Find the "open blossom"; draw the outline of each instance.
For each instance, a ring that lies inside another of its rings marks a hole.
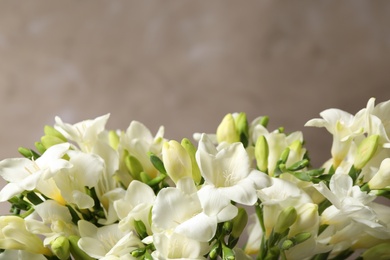
[[[47,246],[55,239],[60,236],[64,236],[77,235],[78,233],[77,226],[72,223],[72,217],[67,207],[63,206],[52,200],[48,200],[40,204],[35,207],[35,212],[39,218],[38,220],[31,218],[25,220],[26,229],[32,233],[37,235],[41,235],[45,237],[44,241],[44,245]]]
[[[154,233],[168,231],[177,233],[202,242],[208,242],[215,234],[217,228],[217,224],[221,222],[233,219],[237,213],[237,208],[229,203],[231,201],[213,200],[213,208],[208,208],[203,205],[199,197],[199,194],[191,178],[186,177],[179,180],[176,188],[166,188],[160,191],[156,199],[155,204],[152,210],[152,228]]]
[[[48,180],[60,171],[64,169],[72,167],[70,163],[62,158],[69,149],[69,144],[66,143],[55,145],[46,150],[42,156],[35,160],[31,160],[24,158],[18,158],[6,159],[0,162],[0,176],[4,179],[9,182],[0,192],[0,202],[5,201],[18,194],[26,190],[29,191],[33,190],[38,186],[40,182]]]
[[[334,167],[338,167],[343,160],[344,160],[348,153],[352,142],[355,137],[363,134],[364,128],[360,121],[356,119],[353,115],[339,109],[328,109],[320,113],[322,119],[313,119],[308,121],[305,125],[306,126],[325,127],[333,136],[333,141],[331,151],[333,162]]]
[[[55,120],[56,121],[55,128],[57,130],[62,134],[68,139],[77,143],[82,151],[86,152],[90,152],[99,138],[99,135],[105,130],[105,126],[109,117],[109,114],[98,117],[94,119],[89,120],[85,120],[75,124],[69,124],[62,121],[60,117],[56,117]]]
[[[152,189],[147,185],[141,182],[134,180],[130,184],[123,198],[114,201],[114,207],[120,220],[119,225],[119,229],[122,231],[129,231],[134,230],[134,220],[138,221],[142,221],[145,225],[149,233],[151,233],[151,229],[149,221],[149,217],[150,211],[155,201],[156,197]]]
[[[121,135],[120,140],[120,144],[121,148],[127,151],[131,155],[135,157],[141,164],[144,172],[148,174],[149,176],[154,177],[157,175],[157,171],[151,163],[149,158],[148,153],[151,152],[157,155],[161,154],[163,139],[164,131],[164,127],[160,127],[155,137],[153,137],[150,131],[146,126],[141,123],[137,121],[132,121],[126,131],[126,132]]]
[[[124,259],[137,259],[130,256],[130,252],[143,246],[143,245],[139,238],[133,232],[125,233],[120,231],[117,224],[107,225],[99,228],[87,221],[81,220],[78,224],[80,232],[80,239],[78,242],[78,246],[90,256],[99,259],[123,259],[120,257],[128,257]]]
[[[207,135],[203,134],[200,141],[196,157],[201,173],[205,180],[202,190],[207,193],[208,198],[215,196],[220,200],[232,201],[246,205],[253,205],[257,200],[256,189],[268,185],[268,176],[256,170],[250,168],[251,163],[248,155],[242,143],[227,144],[218,151]]]
[[[46,247],[43,244],[42,240],[36,235],[32,233],[27,230],[25,224],[25,220],[17,216],[0,216],[0,249],[23,250],[28,252],[34,254],[52,255],[51,251]]]

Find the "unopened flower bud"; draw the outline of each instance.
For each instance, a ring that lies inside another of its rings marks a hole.
[[[255,156],[258,169],[263,172],[267,172],[268,167],[268,163],[269,149],[267,139],[262,135],[258,137],[258,138],[255,145]]]
[[[50,136],[46,135],[42,137],[41,138],[41,142],[43,146],[47,149],[54,145],[63,143],[65,142],[61,139],[55,136]]]
[[[233,119],[235,119],[235,123],[238,134],[239,134],[240,140],[243,144],[245,148],[248,144],[249,140],[248,141],[249,135],[249,126],[246,114],[242,112],[241,112]]]
[[[126,168],[127,168],[131,175],[134,179],[139,180],[140,178],[140,173],[143,172],[143,168],[141,164],[138,159],[133,156],[129,155],[127,156],[126,156],[124,161],[125,161]]]
[[[295,245],[298,244],[302,243],[311,237],[311,233],[307,232],[303,232],[301,233],[300,233],[291,238],[291,240],[293,240]]]
[[[231,236],[237,238],[241,235],[247,224],[248,220],[248,216],[247,211],[243,208],[238,208],[238,212],[236,216],[232,221],[233,226],[231,234]]]
[[[51,248],[53,252],[59,259],[64,260],[69,259],[70,253],[70,246],[68,238],[67,238],[63,236],[60,236],[51,242]]]
[[[374,176],[368,183],[368,185],[370,189],[374,189],[376,190],[385,188],[389,186],[390,186],[390,158],[387,158],[382,161],[378,171]]]
[[[357,154],[355,159],[354,166],[357,169],[362,169],[374,155],[377,149],[379,141],[379,135],[371,135],[363,140],[359,145],[357,150]]]
[[[222,258],[225,260],[235,260],[236,258],[235,259],[235,254],[233,250],[222,243]]]
[[[296,221],[297,217],[297,213],[296,209],[292,206],[288,206],[290,207],[285,208],[279,215],[276,222],[274,229],[275,232],[279,234],[281,234],[284,232]]]
[[[75,236],[69,236],[68,238],[70,246],[70,251],[72,255],[75,259],[82,260],[92,260],[95,259],[91,257],[87,254],[78,246],[78,242],[80,238],[81,237]]]
[[[50,136],[54,136],[60,139],[64,142],[67,142],[67,140],[63,135],[62,133],[61,133],[53,127],[48,125],[47,124],[44,128],[44,131],[45,135]]]
[[[294,246],[294,245],[293,241],[292,241],[288,239],[287,239],[284,241],[283,242],[281,246],[282,251],[283,250],[287,250]]]
[[[386,259],[383,257],[388,256],[386,257],[390,256],[390,243],[388,242],[386,243],[382,243],[375,246],[365,251],[362,255],[364,260],[379,259]]]
[[[302,232],[316,232],[318,229],[319,222],[318,205],[313,203],[305,203],[297,209],[297,218],[294,224],[291,226],[289,235],[292,236]]]
[[[120,141],[119,142],[119,137],[116,131],[112,130],[110,131],[109,132],[108,137],[110,146],[115,150],[119,149],[118,148],[119,143]]]
[[[162,152],[163,162],[167,173],[170,178],[176,183],[182,178],[187,176],[192,178],[192,164],[191,159],[185,148],[181,144],[174,140],[169,141],[163,144]]]
[[[234,118],[233,118],[232,114],[227,114],[223,119],[219,126],[218,126],[216,134],[218,143],[224,142],[231,143],[239,142],[240,140],[240,136],[238,132],[236,127]]]
[[[187,152],[190,157],[191,161],[192,169],[192,177],[194,181],[196,184],[200,184],[202,178],[199,167],[196,161],[196,147],[192,144],[190,140],[186,138],[184,138],[183,140],[182,138],[181,144]]]

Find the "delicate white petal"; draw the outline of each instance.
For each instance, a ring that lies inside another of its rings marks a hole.
[[[29,176],[28,167],[30,167],[33,163],[32,161],[25,158],[12,158],[10,159],[6,159],[0,162],[0,176],[5,180],[9,182],[18,182]]]
[[[98,259],[104,257],[106,254],[107,253],[103,244],[97,240],[89,237],[83,237],[79,240],[78,245],[78,246],[90,256]]]
[[[195,240],[202,242],[207,242],[211,240],[214,236],[216,232],[217,226],[217,221],[216,217],[210,217],[204,214],[205,213],[201,213],[184,222],[175,228],[175,232],[183,235]]]

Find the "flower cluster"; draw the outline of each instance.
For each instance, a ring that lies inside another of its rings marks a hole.
[[[390,101],[375,105],[371,98],[366,107],[354,115],[338,109],[329,109],[322,112],[320,118],[310,120],[305,126],[325,127],[333,136],[331,156],[320,168],[312,168],[301,132],[286,133],[283,127],[271,131],[267,129],[268,117],[264,116],[249,122],[245,113],[227,114],[213,134],[194,134],[194,140],[184,139],[180,142],[164,138],[164,128],[160,127],[155,137],[141,122],[133,121],[125,131],[110,131],[105,128],[109,115],[73,124],[64,123],[59,117],[55,117],[55,125],[44,127],[44,135],[34,149],[18,148],[23,157],[1,160],[0,175],[7,183],[0,191],[0,202],[10,202],[10,215],[0,216],[0,259],[160,259],[230,259],[345,259],[357,250],[360,259],[383,259],[390,254],[390,207],[376,198],[390,199]]]

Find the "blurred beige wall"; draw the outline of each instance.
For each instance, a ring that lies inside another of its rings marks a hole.
[[[337,107],[353,113],[365,106],[368,99],[373,96],[380,102],[390,98],[390,1],[345,1],[171,1],[39,1],[0,1],[0,159],[19,156],[16,149],[20,146],[33,147],[33,143],[41,137],[44,124],[53,124],[56,114],[69,124],[111,112],[111,116],[108,127],[125,129],[132,120],[139,120],[155,132],[159,125],[165,125],[167,138],[191,137],[193,132],[213,132],[224,115],[229,112],[247,112],[250,119],[262,115],[270,115],[270,128],[285,126],[287,131],[303,130],[306,137],[307,147],[316,166],[329,157],[330,138],[322,129],[305,129],[304,123],[326,108]]]

